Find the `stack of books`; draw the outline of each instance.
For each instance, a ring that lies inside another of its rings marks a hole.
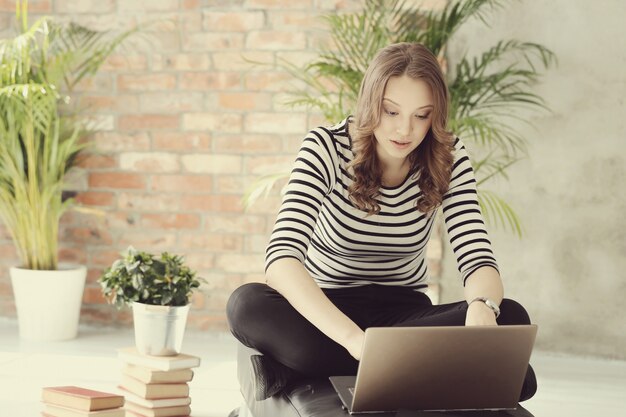
[[[153,356],[140,354],[135,347],[118,349],[118,356],[124,363],[120,387],[126,399],[125,406],[127,417],[170,417],[189,416],[191,412],[190,404],[189,387],[188,383],[192,380],[194,374],[192,369],[200,365],[200,358],[192,355],[184,354],[173,356]]]
[[[75,386],[60,386],[58,387],[45,387],[42,391],[42,399],[44,403],[44,410],[42,415],[46,417],[125,417],[125,412],[122,407],[124,404],[124,397],[120,395],[97,391]]]

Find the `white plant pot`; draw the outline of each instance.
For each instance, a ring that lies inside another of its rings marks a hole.
[[[9,268],[16,305],[20,338],[25,340],[44,341],[56,341],[76,338],[87,270],[85,266],[75,266],[61,265],[58,270],[32,270],[15,267]]]
[[[132,303],[135,338],[135,343],[138,351],[143,354],[158,356],[169,356],[179,354],[181,351],[185,328],[190,305],[176,307],[151,305],[135,302]]]

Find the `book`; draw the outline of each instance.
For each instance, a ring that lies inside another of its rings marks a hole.
[[[171,398],[155,399],[146,399],[130,392],[119,386],[118,388],[122,391],[126,399],[126,403],[131,402],[136,405],[148,408],[157,408],[188,405],[192,402],[190,397]]]
[[[91,411],[116,408],[123,406],[125,397],[115,394],[92,390],[75,386],[58,386],[56,387],[44,387],[42,390],[42,400],[47,403],[86,411]]]
[[[79,410],[45,403],[44,406],[44,415],[51,417],[125,417],[125,409],[118,407],[119,408],[91,411]]]
[[[143,366],[159,370],[165,371],[188,368],[194,368],[200,366],[200,358],[196,356],[185,354],[180,354],[173,356],[157,356],[140,354],[135,347],[130,347],[126,348],[118,349],[118,357],[128,364]]]
[[[126,403],[125,408],[128,416],[147,417],[170,417],[189,416],[191,412],[191,408],[187,405],[188,406],[181,406],[158,408],[152,409],[143,407],[130,403]]]
[[[147,367],[136,365],[127,364],[122,368],[122,373],[130,376],[145,383],[165,383],[188,382],[192,380],[194,375],[193,370],[187,368],[167,371],[163,371]]]
[[[143,398],[148,399],[178,398],[189,396],[189,387],[187,383],[159,384],[147,384],[126,375],[122,375],[120,385],[123,389]]]

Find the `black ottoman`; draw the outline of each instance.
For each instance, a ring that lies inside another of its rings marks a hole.
[[[251,369],[250,356],[259,353],[239,343],[237,359],[237,372],[244,403],[238,412],[233,412],[230,416],[249,417],[345,417],[350,415],[342,406],[340,399],[327,378],[313,378],[304,380],[296,386],[279,395],[260,401],[255,401],[251,376]],[[516,411],[482,411],[460,412],[430,412],[400,411],[396,413],[382,413],[368,414],[369,416],[384,417],[534,417],[531,413],[520,406]]]

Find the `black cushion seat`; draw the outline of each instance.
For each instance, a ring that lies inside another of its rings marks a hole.
[[[343,407],[340,399],[327,378],[309,378],[301,381],[281,394],[262,401],[255,401],[254,396],[250,356],[259,353],[253,349],[247,347],[240,343],[238,347],[237,364],[238,379],[245,404],[253,417],[345,417],[350,415]],[[505,411],[436,412],[410,411],[400,411],[393,413],[374,413],[366,415],[373,417],[534,417],[531,413],[519,406],[517,410]]]

